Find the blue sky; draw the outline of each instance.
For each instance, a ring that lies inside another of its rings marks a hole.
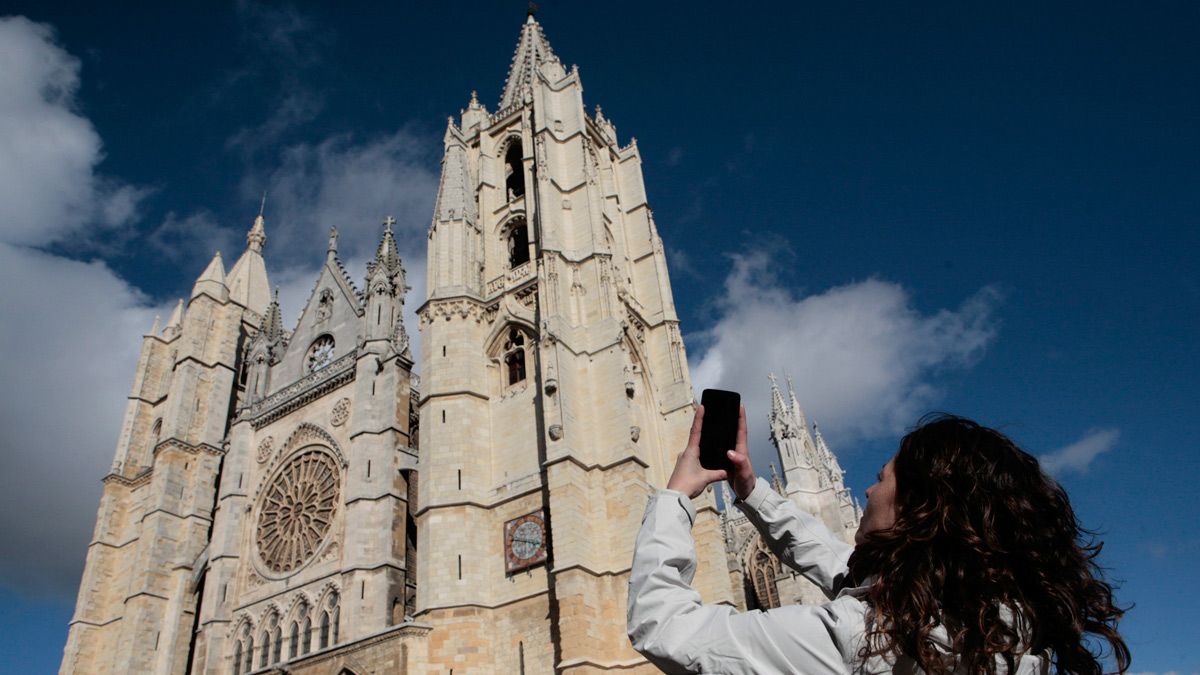
[[[1054,467],[1084,521],[1106,540],[1102,561],[1132,609],[1123,625],[1138,672],[1200,672],[1193,649],[1200,511],[1196,498],[1200,313],[1200,54],[1195,47],[1200,8],[1192,3],[930,4],[768,5],[544,2],[538,18],[563,62],[579,64],[588,107],[600,104],[625,143],[637,137],[652,205],[666,248],[695,382],[743,390],[750,410],[755,461],[766,471],[767,372],[792,375],[800,401],[839,455],[858,495],[922,412],[948,409],[1000,428]],[[323,256],[327,227],[337,224],[352,273],[359,277],[384,215],[395,214],[411,279],[420,277],[445,120],[466,105],[471,89],[494,111],[524,14],[524,3],[278,5],[186,3],[125,8],[41,1],[0,3],[0,131],[0,342],[5,348],[0,434],[0,670],[42,672],[56,670],[103,476],[111,458],[141,334],[186,291],[218,247],[231,262],[266,190],[267,266],[293,321]]]

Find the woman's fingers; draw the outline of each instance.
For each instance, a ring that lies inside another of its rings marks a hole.
[[[748,454],[748,449],[746,415],[745,408],[743,404],[739,409],[738,430],[736,440],[736,449],[739,453],[744,455]]]
[[[698,405],[695,413],[693,422],[690,433],[686,451],[695,450],[698,454],[702,425],[702,421],[704,413],[704,409],[702,405]]]

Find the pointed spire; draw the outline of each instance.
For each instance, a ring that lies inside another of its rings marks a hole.
[[[225,285],[225,270],[220,251],[216,250],[212,259],[198,280],[198,282],[210,281]]]
[[[768,377],[771,382],[772,396],[772,409],[770,415],[771,420],[774,421],[785,413],[785,405],[774,373],[770,373]]]
[[[263,201],[260,205],[260,211],[255,218],[246,238],[247,248],[234,264],[227,278],[227,284],[230,299],[260,316],[266,309],[270,296],[270,288],[262,253],[267,239],[263,211],[266,196],[264,191]]]
[[[805,415],[799,404],[793,385],[792,380],[790,376],[786,376],[787,385],[790,398],[789,407],[793,417],[793,420],[800,429],[807,429],[807,420]]]
[[[384,221],[385,230],[377,250],[375,260],[369,264],[368,274],[372,273],[376,266],[382,266],[390,276],[394,274],[401,269],[402,265],[398,250],[392,231],[392,226],[396,224],[396,220],[390,214]]]
[[[179,299],[169,318],[167,323],[163,331],[163,336],[168,339],[174,337],[181,329],[182,318],[184,306],[184,299]]]
[[[779,495],[784,495],[785,491],[781,480],[778,474],[774,462],[769,465],[770,470],[771,482],[773,488]]]
[[[328,243],[327,252],[336,254],[338,247],[338,240],[339,234],[337,228],[331,225],[330,229]]]
[[[279,339],[284,333],[281,312],[278,300],[279,289],[277,285],[274,290],[272,299],[265,312],[263,318],[260,328],[262,334],[269,342],[273,342]]]
[[[160,332],[160,315],[155,315],[152,327],[150,331],[149,335],[153,335],[157,336]]]
[[[521,94],[524,88],[532,84],[538,67],[546,61],[558,62],[558,58],[552,50],[539,23],[535,19],[533,13],[529,13],[523,28],[512,60],[499,107],[503,109],[521,101]]]
[[[248,249],[260,254],[266,242],[267,238],[265,232],[265,221],[261,212],[256,217],[250,230],[247,235],[247,243]]]

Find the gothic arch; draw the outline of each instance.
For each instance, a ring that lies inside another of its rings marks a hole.
[[[244,629],[253,634],[255,626],[253,619],[248,613],[240,613],[232,624],[227,634],[227,639],[234,639],[239,636]]]
[[[519,133],[508,133],[498,146],[501,151],[496,155],[499,162],[499,173],[502,179],[502,188],[506,203],[523,196],[526,192],[526,184],[524,168],[524,152],[523,139]]]
[[[299,591],[293,595],[289,603],[287,611],[283,616],[286,624],[298,618],[303,618],[302,614],[312,610],[313,604],[307,594],[303,591]]]
[[[311,445],[322,445],[328,448],[339,462],[342,468],[346,468],[348,463],[338,444],[332,435],[317,425],[307,422],[303,422],[290,434],[283,447],[279,456],[280,463],[295,452]]]

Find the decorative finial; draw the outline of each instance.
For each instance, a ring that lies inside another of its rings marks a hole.
[[[535,2],[529,1],[527,9],[527,16],[532,17],[535,15],[538,10],[538,6]]]
[[[264,215],[265,205],[265,200],[267,196],[267,192],[268,191],[264,190],[260,205],[260,210],[258,215],[261,217]]]
[[[337,248],[338,232],[335,226],[331,226],[329,235],[328,248],[328,252],[336,252]]]
[[[392,233],[392,226],[396,224],[397,221],[390,215],[385,218],[384,222],[385,228],[385,233]]]
[[[477,96],[477,90],[472,90],[471,92],[470,107],[479,107],[479,102]]]

